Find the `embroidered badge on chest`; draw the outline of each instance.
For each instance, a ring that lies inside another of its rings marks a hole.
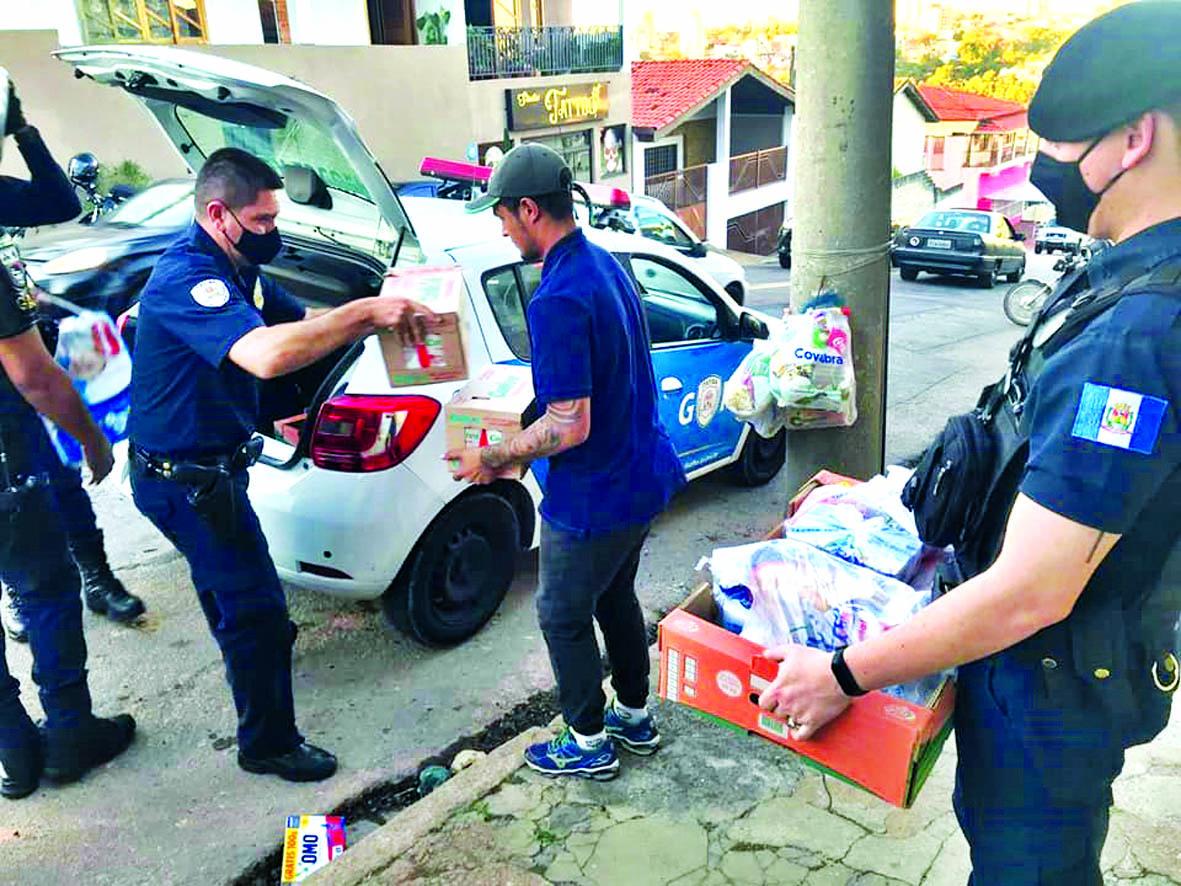
[[[191,290],[191,295],[194,301],[200,306],[213,309],[223,307],[228,303],[230,296],[229,289],[221,279],[211,278],[200,282],[193,286]]]
[[[1161,398],[1087,382],[1084,386],[1072,431],[1073,437],[1108,446],[1148,454],[1154,451],[1162,423],[1168,408],[1168,401]]]
[[[253,303],[257,310],[262,311],[265,304],[265,299],[261,282],[261,278],[256,280],[253,293]]]

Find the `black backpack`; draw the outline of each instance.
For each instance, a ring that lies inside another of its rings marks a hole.
[[[1011,353],[1007,375],[983,391],[974,411],[952,417],[925,452],[903,492],[902,503],[914,513],[921,540],[936,547],[954,546],[958,574],[944,577],[944,585],[953,585],[986,569],[998,555],[1008,514],[1023,475],[1028,453],[1028,432],[1021,422],[1026,396],[1046,360],[1085,329],[1091,321],[1113,307],[1125,291],[1174,291],[1181,278],[1181,256],[1172,257],[1158,267],[1098,290],[1085,290],[1085,267],[1064,279]]]

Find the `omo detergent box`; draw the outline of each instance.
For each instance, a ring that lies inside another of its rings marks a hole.
[[[283,853],[281,883],[285,886],[299,882],[337,857],[346,849],[345,819],[340,816],[308,815],[294,815],[287,818]]]
[[[391,385],[398,387],[461,380],[468,378],[465,347],[466,294],[461,271],[456,267],[403,269],[384,279],[380,297],[400,297],[422,304],[437,315],[439,323],[425,328],[425,340],[417,344],[407,344],[395,333],[382,332],[378,336]]]
[[[531,368],[527,366],[494,364],[484,369],[479,375],[460,390],[446,406],[446,442],[448,450],[485,447],[509,442],[527,426],[532,416],[534,397]]]

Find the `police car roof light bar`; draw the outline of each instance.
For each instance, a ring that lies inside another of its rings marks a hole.
[[[420,165],[420,174],[437,179],[475,184],[486,186],[491,176],[492,168],[476,164],[431,157],[424,157]]]

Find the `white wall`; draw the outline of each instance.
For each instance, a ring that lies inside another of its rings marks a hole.
[[[371,41],[367,11],[364,0],[289,0],[288,8],[293,44],[340,45],[369,45]],[[256,3],[245,4],[257,9]]]
[[[204,4],[209,43],[225,45],[263,44],[263,34],[259,9],[256,3],[244,3],[239,0],[205,0]]]
[[[80,24],[73,0],[34,0],[30,3],[25,0],[0,0],[0,30],[49,30],[57,32],[59,41],[62,45],[77,45],[83,42]]]
[[[892,146],[892,165],[901,175],[908,175],[925,169],[925,156],[926,122],[921,113],[903,90],[894,96]]]

